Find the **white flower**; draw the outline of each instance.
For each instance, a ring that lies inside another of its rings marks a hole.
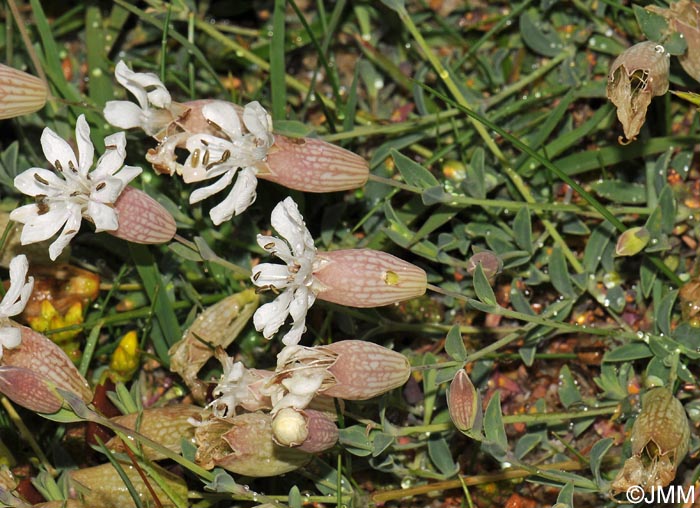
[[[174,120],[171,110],[171,97],[165,86],[154,73],[137,73],[131,70],[123,61],[119,61],[115,69],[115,76],[118,82],[134,95],[139,105],[137,105],[129,101],[108,101],[105,106],[104,113],[105,118],[110,124],[119,128],[126,129],[138,127],[143,129],[149,136],[153,136]]]
[[[195,190],[190,197],[190,203],[199,202],[221,191],[229,186],[240,169],[235,183],[228,196],[209,212],[213,222],[217,225],[246,210],[256,199],[257,173],[257,165],[265,161],[269,148],[274,142],[271,117],[258,102],[251,102],[244,107],[242,115],[243,127],[237,108],[232,104],[221,101],[215,101],[202,107],[202,115],[209,122],[220,129],[226,138],[205,134],[196,134],[189,137],[186,146],[190,153],[182,169],[183,179],[188,183],[220,177],[215,183]]]
[[[105,138],[106,151],[98,161],[94,170],[89,172],[93,164],[94,148],[90,138],[90,129],[83,115],[77,119],[76,130],[77,156],[69,144],[49,128],[45,128],[41,137],[41,144],[45,156],[58,172],[41,168],[32,168],[15,177],[14,184],[23,193],[37,198],[37,203],[23,206],[12,211],[9,218],[24,225],[20,239],[22,245],[43,241],[53,236],[64,226],[59,236],[50,246],[49,255],[54,261],[79,230],[82,217],[86,217],[95,224],[96,231],[112,231],[118,229],[118,217],[114,207],[115,202],[128,183],[141,173],[141,168],[124,165],[126,140],[123,131]]]
[[[28,260],[24,254],[15,257],[11,260],[9,269],[10,277],[10,286],[8,290],[0,303],[0,319],[7,319],[21,313],[24,309],[31,295],[34,284],[34,277],[27,277],[28,267]],[[3,348],[15,348],[21,343],[21,333],[19,329],[14,327],[4,327],[0,329],[0,358],[2,358]]]
[[[257,241],[262,248],[283,260],[287,265],[261,263],[253,269],[252,282],[259,287],[274,291],[283,290],[275,300],[260,307],[254,314],[254,323],[257,330],[262,331],[265,338],[271,338],[291,314],[293,325],[291,329],[283,338],[284,345],[296,345],[305,329],[305,321],[307,310],[313,305],[319,288],[313,276],[313,265],[317,252],[311,235],[307,229],[295,202],[288,197],[274,208],[271,217],[272,226],[284,240],[270,236],[258,235]]]

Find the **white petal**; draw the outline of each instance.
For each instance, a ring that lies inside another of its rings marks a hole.
[[[43,130],[41,138],[41,143],[44,154],[46,158],[51,164],[55,166],[57,160],[63,171],[70,171],[70,163],[77,171],[78,165],[77,159],[73,150],[70,145],[53,131],[48,127]]]
[[[0,315],[6,318],[14,316],[22,312],[33,287],[33,277],[29,278],[27,283],[28,261],[25,255],[17,255],[11,260],[9,268],[10,280],[10,286],[0,303]]]
[[[79,211],[80,210],[73,206],[73,210],[70,211],[70,215],[63,229],[57,239],[49,246],[49,256],[52,261],[55,261],[79,230],[82,217]]]
[[[39,208],[37,204],[29,204],[12,210],[9,216],[10,220],[23,224],[34,221],[38,217],[39,213]]]
[[[0,343],[2,347],[0,347],[0,352],[3,346],[5,348],[11,349],[16,347],[20,345],[21,341],[21,333],[20,329],[13,327],[4,327],[0,329]],[[1,352],[0,354],[1,359]]]
[[[234,214],[237,215],[243,212],[255,201],[256,195],[257,180],[254,171],[249,173],[247,169],[239,173],[234,185],[228,196],[219,204],[210,210],[210,216],[214,224],[218,225],[226,221],[231,219]]]
[[[99,158],[95,168],[90,174],[91,181],[99,181],[113,175],[122,167],[126,154],[126,141],[124,132],[120,132],[109,136],[104,139],[106,150],[104,154]]]
[[[215,101],[207,104],[202,108],[202,115],[208,120],[218,126],[232,139],[242,136],[242,129],[237,110],[232,104],[224,101]]]
[[[38,195],[51,196],[60,194],[65,185],[65,181],[58,176],[52,171],[41,168],[32,168],[17,175],[14,180],[14,184],[17,189],[24,194],[31,196],[40,196]],[[41,180],[47,182],[47,184],[42,183]]]
[[[134,166],[124,165],[113,177],[118,179],[123,183],[124,187],[142,173],[142,168]]]
[[[48,212],[42,215],[38,215],[30,221],[26,222],[22,230],[20,240],[22,245],[25,245],[45,240],[52,237],[67,221],[71,213],[67,207],[62,207],[57,205],[51,207]],[[36,205],[26,205],[30,207]]]
[[[257,331],[262,331],[264,337],[269,339],[275,334],[284,323],[289,313],[288,309],[293,295],[291,291],[285,291],[277,297],[274,301],[261,306],[256,311],[253,318],[255,327]]]
[[[129,68],[123,61],[117,63],[115,70],[115,76],[118,82],[135,96],[142,110],[148,109],[148,103],[147,94],[144,88],[134,81],[136,73]]]
[[[108,231],[115,231],[118,227],[118,217],[116,212],[113,207],[91,200],[88,205],[87,214],[92,220],[95,225],[95,232]]]
[[[256,286],[261,287],[266,287],[271,285],[278,289],[287,287],[290,276],[289,270],[286,265],[267,263],[262,263],[257,265],[253,269],[251,279]]]
[[[267,148],[273,143],[272,132],[272,119],[265,109],[261,106],[259,102],[255,101],[245,105],[243,112],[243,121],[247,130],[252,133],[255,137],[264,141]]]
[[[125,187],[126,186],[118,177],[110,177],[98,183],[94,188],[90,195],[90,200],[99,203],[114,204]]]
[[[192,204],[203,200],[219,192],[228,186],[231,182],[236,172],[235,170],[228,172],[213,184],[197,189],[191,193],[189,201]]]
[[[260,247],[283,260],[284,262],[289,264],[293,262],[293,257],[288,245],[283,241],[278,238],[271,236],[258,234],[257,237],[257,242]]]
[[[309,232],[306,227],[297,205],[290,196],[274,207],[271,217],[271,223],[274,229],[289,243],[293,255],[301,257],[305,257],[309,248],[309,241],[311,244],[311,250],[313,250],[313,240]]]
[[[140,128],[145,128],[146,124],[146,117],[143,110],[133,103],[128,101],[108,101],[105,106],[103,113],[107,122],[112,125],[121,129]]]
[[[78,169],[82,176],[86,176],[92,166],[94,157],[94,147],[90,137],[90,129],[84,115],[82,114],[77,118],[76,129],[76,141],[78,149],[78,160],[79,164]]]

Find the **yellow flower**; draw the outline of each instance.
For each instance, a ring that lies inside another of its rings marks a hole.
[[[114,381],[118,381],[125,382],[131,379],[139,366],[140,354],[139,350],[138,337],[136,331],[131,331],[123,336],[112,355],[109,367],[111,376]]]

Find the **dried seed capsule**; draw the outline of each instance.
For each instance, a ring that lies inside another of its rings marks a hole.
[[[607,96],[617,108],[618,119],[622,123],[625,136],[629,142],[635,139],[645,121],[646,111],[653,97],[663,95],[668,91],[669,81],[670,57],[662,46],[654,42],[646,41],[628,48],[613,61],[608,77]]]
[[[678,399],[665,387],[657,387],[648,391],[642,398],[642,410],[634,423],[631,433],[632,456],[625,463],[612,484],[613,491],[622,492],[635,485],[641,486],[646,492],[667,486],[675,477],[676,469],[687,453],[690,440],[690,426],[684,408]]]
[[[350,249],[316,253],[313,274],[315,280],[321,287],[317,297],[323,300],[354,307],[373,307],[387,305],[420,296],[425,293],[427,285],[427,276],[425,271],[418,267],[386,252],[367,249]]]

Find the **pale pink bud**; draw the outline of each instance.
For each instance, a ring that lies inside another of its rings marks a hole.
[[[306,464],[313,456],[297,449],[277,445],[273,440],[272,427],[272,416],[267,413],[247,413],[225,419],[213,417],[196,426],[195,437],[198,447],[195,458],[196,463],[208,470],[218,466],[238,474],[255,477],[266,477],[277,476],[294,470]]]
[[[82,494],[85,506],[94,507],[131,507],[135,506],[134,502],[122,479],[111,462],[97,466],[73,470],[68,473],[71,480],[83,487],[79,489]],[[135,467],[128,463],[121,463],[120,465],[140,499],[144,501],[144,505],[152,505],[148,500],[152,500],[154,495],[162,502],[161,507],[170,499],[165,490],[173,493],[181,499],[187,499],[187,486],[184,479],[154,464],[149,464],[149,469],[153,468],[159,479],[165,483],[162,489],[158,483],[149,477],[150,490]],[[171,506],[168,502],[167,506]]]
[[[278,445],[290,447],[295,447],[299,450],[309,453],[320,453],[334,446],[338,439],[339,432],[334,422],[323,412],[308,409],[302,410],[288,407],[280,410],[273,418],[272,424],[273,438]]]
[[[427,286],[427,276],[425,270],[385,252],[368,249],[351,249],[317,253],[314,263],[314,280],[321,284],[317,298],[343,305],[354,307],[375,307],[395,303],[423,295]]]
[[[0,119],[6,119],[32,113],[44,107],[48,96],[48,88],[46,83],[42,80],[34,76],[5,65],[0,64]]]
[[[0,391],[16,403],[33,411],[43,413],[53,413],[59,410],[63,403],[63,399],[56,390],[58,388],[74,393],[85,402],[92,401],[92,393],[87,382],[61,348],[41,334],[24,326],[20,327],[22,340],[19,346],[11,349],[5,349],[0,364]]]
[[[450,416],[457,429],[464,433],[473,430],[477,432],[480,431],[482,422],[482,412],[481,401],[475,388],[464,369],[462,369],[457,372],[449,386],[447,392],[447,401]]]
[[[147,194],[133,187],[127,186],[116,201],[115,207],[118,212],[119,227],[115,231],[106,231],[117,237],[133,243],[146,244],[159,244],[168,242],[172,239],[176,231],[176,223],[171,214],[161,205]]]
[[[202,408],[186,404],[176,404],[169,406],[145,409],[139,412],[120,416],[111,419],[111,421],[129,429],[136,430],[142,435],[177,453],[181,451],[182,439],[186,439],[194,444],[194,428],[190,422],[192,418],[198,417],[202,413]],[[106,443],[107,448],[120,452],[124,452],[125,446],[120,437],[114,437]],[[153,448],[144,445],[144,452],[149,459],[156,460],[165,458],[164,454]]]
[[[373,343],[359,340],[344,340],[316,348],[329,351],[336,355],[338,359],[326,370],[334,376],[335,383],[319,392],[324,395],[349,400],[365,400],[385,393],[404,384],[410,376],[410,364],[404,355]]]
[[[360,156],[343,148],[316,138],[292,138],[277,134],[273,145],[270,149],[265,164],[260,164],[258,178],[269,180],[292,189],[308,192],[324,193],[354,189],[361,187],[366,183],[369,175],[369,166],[367,161]]]

